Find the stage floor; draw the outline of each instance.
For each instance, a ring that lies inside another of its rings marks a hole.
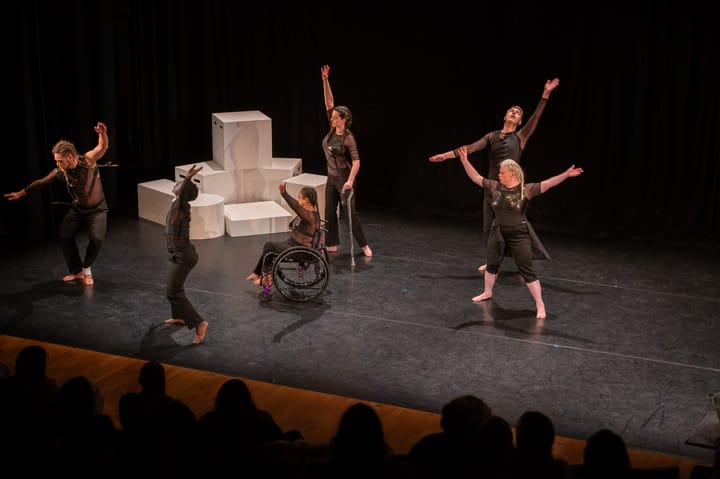
[[[471,298],[482,291],[480,220],[420,220],[387,211],[359,211],[375,256],[365,259],[356,244],[353,266],[346,230],[340,252],[331,257],[328,292],[311,303],[293,303],[276,293],[271,302],[258,302],[258,288],[246,281],[266,240],[286,238],[286,233],[195,240],[200,260],[186,283],[187,295],[210,323],[204,345],[192,345],[193,331],[163,323],[171,314],[165,295],[166,252],[163,226],[142,219],[110,216],[106,243],[93,269],[96,284],[91,288],[59,281],[66,272],[61,251],[55,243],[17,248],[5,255],[0,280],[0,333],[142,359],[156,359],[169,364],[436,413],[453,397],[471,393],[490,403],[495,413],[514,423],[525,410],[541,410],[553,420],[558,435],[585,440],[600,427],[618,431],[630,447],[712,462],[712,450],[684,444],[708,411],[707,393],[720,392],[720,251],[713,248],[648,241],[588,238],[538,231],[553,260],[534,263],[542,283],[548,318],[537,322],[533,302],[511,259],[505,259],[491,302],[471,303]]]

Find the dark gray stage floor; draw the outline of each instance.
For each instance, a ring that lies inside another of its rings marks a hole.
[[[0,333],[143,359],[157,359],[171,364],[438,413],[443,404],[459,394],[474,394],[486,400],[497,414],[514,423],[525,410],[539,410],[551,416],[559,435],[584,439],[603,426],[621,433],[628,445],[711,462],[712,451],[683,444],[708,410],[706,394],[720,391],[720,256],[717,249],[659,244],[655,242],[580,238],[539,231],[554,261],[536,261],[549,317],[543,324],[534,319],[534,304],[511,261],[505,261],[492,301],[476,304],[469,299],[482,290],[479,221],[421,221],[385,212],[361,211],[375,257],[369,260],[358,255],[352,267],[346,235],[342,251],[331,259],[331,278],[327,293],[311,304],[291,303],[278,295],[268,304],[257,301],[257,288],[244,280],[256,261],[264,241],[286,237],[280,234],[195,241],[201,261],[187,282],[188,295],[210,323],[205,344],[192,346],[193,331],[162,323],[171,314],[163,292],[166,259],[163,226],[134,218],[111,218],[106,244],[94,268],[95,287],[63,284],[59,279],[66,273],[61,253],[55,244],[22,248],[5,257],[0,278]]]

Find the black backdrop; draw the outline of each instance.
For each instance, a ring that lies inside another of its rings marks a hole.
[[[81,152],[94,147],[97,137],[92,128],[97,121],[108,123],[111,146],[106,158],[120,165],[102,171],[111,214],[137,214],[136,183],[173,176],[175,165],[212,160],[211,115],[215,112],[260,110],[272,119],[273,156],[302,158],[304,172],[325,174],[320,141],[327,130],[320,75],[320,65],[329,64],[336,103],[351,107],[362,163],[357,189],[358,208],[393,209],[403,213],[481,218],[481,190],[468,180],[458,162],[429,163],[428,156],[478,139],[484,132],[501,127],[505,109],[519,103],[529,116],[539,99],[546,78],[561,79],[522,158],[528,182],[558,174],[573,163],[585,167],[585,173],[533,201],[529,214],[536,228],[599,236],[623,236],[720,245],[720,148],[719,37],[711,18],[684,10],[655,8],[652,2],[634,4],[643,14],[630,15],[609,4],[584,13],[475,2],[472,11],[446,1],[423,7],[410,2],[262,2],[203,0],[60,1],[44,2],[29,0],[6,10],[6,127],[3,193],[19,189],[52,169],[51,147],[60,137],[74,141]],[[17,202],[1,201],[3,241],[46,239],[56,234],[58,209],[51,201],[62,201],[62,189],[51,188]],[[477,154],[470,159],[484,172],[483,155]]]

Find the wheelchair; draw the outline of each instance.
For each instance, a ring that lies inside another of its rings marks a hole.
[[[279,253],[273,252],[265,254],[263,265],[273,262],[268,274],[263,267],[262,289],[258,294],[258,299],[263,302],[271,301],[273,287],[286,299],[297,302],[306,302],[316,298],[325,292],[328,284],[330,275],[329,264],[329,257],[325,244],[325,234],[327,230],[323,221],[320,228],[313,234],[312,247],[302,246],[293,246]]]

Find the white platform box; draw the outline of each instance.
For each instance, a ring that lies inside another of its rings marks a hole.
[[[193,180],[197,185],[200,193],[204,193],[215,194],[223,197],[225,203],[234,203],[238,202],[238,194],[234,177],[233,172],[222,169],[218,163],[212,161],[208,162],[200,162],[177,166],[175,168],[175,181],[179,181],[183,179],[192,166],[203,167],[194,175]]]
[[[287,178],[299,175],[302,171],[302,160],[299,158],[272,158],[272,168],[251,169],[245,171],[245,202],[271,200],[280,203],[281,197],[278,186],[281,182]]]
[[[289,224],[293,216],[277,203],[273,201],[262,201],[258,202],[241,203],[225,205],[225,227],[226,233],[232,237],[284,232],[290,233]]]
[[[212,113],[212,133],[213,161],[217,162],[223,170],[241,170],[272,167],[272,132],[271,119],[260,111],[237,111],[239,112]]]
[[[169,179],[161,179],[137,184],[138,204],[138,217],[160,224],[165,225],[167,213],[171,202],[174,197],[172,190],[176,183]]]
[[[298,194],[303,187],[310,186],[316,188],[318,199],[318,207],[321,217],[324,218],[325,198],[325,192],[327,180],[327,176],[305,173],[285,179],[288,194],[297,199]],[[294,212],[283,198],[280,203],[282,207],[291,214],[295,216]]]
[[[200,193],[197,199],[191,202],[191,210],[190,239],[206,239],[221,236],[225,234],[224,211],[224,199],[219,195]],[[138,217],[163,225],[166,223],[166,216],[174,196],[172,192],[175,182],[168,179],[161,179],[138,184]]]

